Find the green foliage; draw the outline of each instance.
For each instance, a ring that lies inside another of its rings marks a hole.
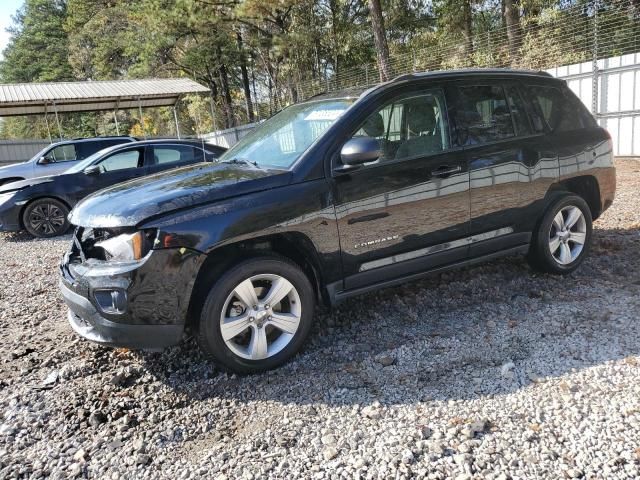
[[[325,90],[373,83],[378,76],[368,0],[26,0],[24,7],[15,14],[12,37],[0,66],[0,80],[7,82],[29,82],[187,76],[211,88],[210,99],[196,96],[184,99],[177,108],[182,134],[197,134],[266,117],[289,104]],[[410,71],[475,66],[505,66],[540,68],[588,60],[593,56],[594,0],[381,0],[392,71],[398,74]],[[599,57],[636,51],[640,32],[640,8],[635,0],[599,0]],[[120,133],[175,135],[173,110],[165,108],[146,110],[143,123],[136,112],[119,112]],[[64,136],[116,134],[113,112],[61,115]],[[43,118],[15,118],[2,121],[0,135],[11,137],[46,137],[48,132]],[[58,136],[54,117],[49,117],[52,136]]]
[[[73,79],[72,72],[68,60],[69,53],[68,44],[63,26],[67,15],[66,4],[65,0],[26,0],[24,6],[19,10],[14,18],[16,25],[11,31],[12,38],[4,52],[4,59],[0,64],[0,77],[6,82],[40,82]]]

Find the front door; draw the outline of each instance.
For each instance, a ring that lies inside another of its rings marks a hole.
[[[34,165],[34,177],[58,175],[73,167],[80,159],[77,154],[76,147],[73,143],[65,143],[54,147],[44,154],[42,158],[37,161]]]
[[[84,178],[80,179],[81,187],[75,193],[74,203],[94,192],[99,190],[145,174],[144,161],[144,147],[132,147],[123,150],[119,150],[107,156],[94,165],[98,165],[100,168],[99,172],[88,174],[84,174]]]
[[[469,175],[464,158],[460,151],[452,147],[444,91],[439,88],[429,88],[399,95],[380,105],[358,126],[352,137],[365,136],[377,138],[381,145],[382,157],[351,172],[334,172],[333,180],[336,214],[338,222],[346,290],[355,289],[383,281],[402,277],[465,258],[468,250],[466,241],[469,225]]]

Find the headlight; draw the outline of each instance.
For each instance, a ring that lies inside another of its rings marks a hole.
[[[124,261],[129,261],[140,260],[149,252],[151,245],[148,232],[138,231],[139,232],[121,234],[103,241],[96,242],[95,246],[103,249],[105,253],[105,260]]]

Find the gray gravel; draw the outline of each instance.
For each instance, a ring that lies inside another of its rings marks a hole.
[[[229,478],[496,478],[640,478],[640,296],[640,162],[619,160],[619,192],[614,206],[596,223],[594,251],[582,268],[568,279],[532,273],[521,258],[511,258],[352,299],[330,314],[321,315],[305,352],[285,367],[268,374],[242,378],[223,374],[201,357],[193,342],[156,354],[102,348],[77,339],[66,324],[63,304],[57,292],[57,263],[70,238],[39,242],[20,234],[0,236],[0,460],[0,478]]]

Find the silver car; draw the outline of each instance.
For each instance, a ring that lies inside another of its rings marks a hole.
[[[12,182],[36,177],[56,175],[64,172],[82,160],[103,149],[114,145],[136,141],[134,137],[103,137],[71,140],[54,143],[44,148],[28,161],[0,167],[0,185]]]

